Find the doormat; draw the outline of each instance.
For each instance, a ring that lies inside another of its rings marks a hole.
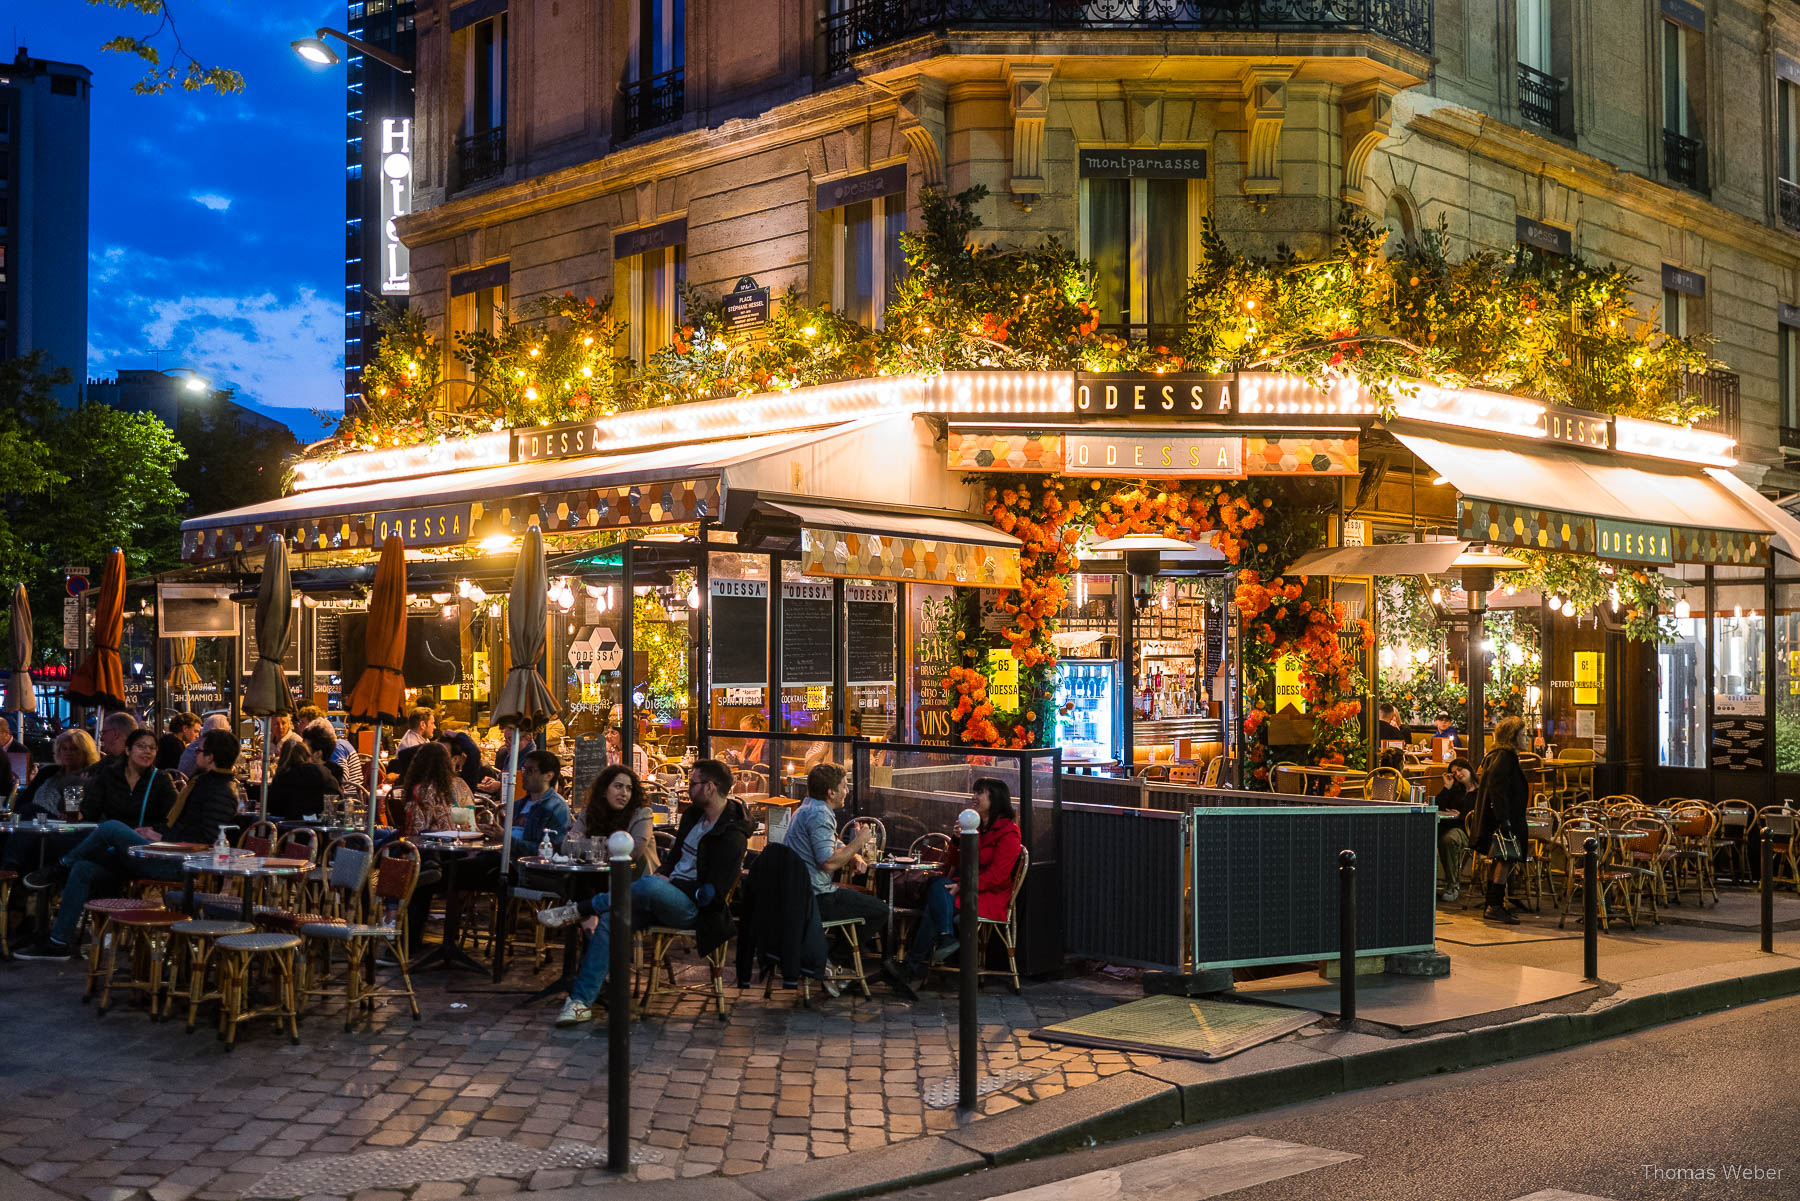
[[[1030,1037],[1047,1042],[1149,1053],[1161,1056],[1216,1061],[1313,1024],[1321,1015],[1232,1002],[1158,995],[1034,1030]]]
[[[1436,941],[1468,946],[1486,946],[1575,939],[1582,937],[1581,928],[1561,929],[1546,925],[1522,924],[1516,927],[1493,925],[1481,920],[1439,917],[1435,934]]]

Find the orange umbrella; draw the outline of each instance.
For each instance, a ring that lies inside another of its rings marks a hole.
[[[122,665],[119,652],[121,646],[126,566],[122,549],[114,548],[109,555],[104,569],[93,619],[91,650],[69,679],[66,695],[78,703],[118,709],[124,708]]]
[[[404,697],[403,669],[405,653],[407,615],[404,547],[400,536],[390,536],[383,546],[370,599],[365,639],[365,669],[352,690],[346,709],[353,720],[374,722],[374,742],[371,759],[369,831],[375,831],[376,795],[381,778],[381,721],[400,719]]]

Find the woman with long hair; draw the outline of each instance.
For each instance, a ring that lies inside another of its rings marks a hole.
[[[590,788],[583,817],[585,837],[605,840],[614,832],[626,831],[633,840],[633,879],[656,869],[658,862],[653,832],[653,818],[641,780],[633,770],[621,764],[614,764],[603,768]]]
[[[390,804],[389,820],[403,836],[414,836],[425,831],[448,830],[455,826],[451,811],[456,795],[454,784],[461,782],[452,772],[452,760],[448,748],[437,742],[425,742],[414,748],[399,790],[399,804]]]
[[[986,777],[977,779],[972,786],[971,805],[980,816],[977,912],[981,918],[1004,920],[1010,904],[1013,876],[1023,847],[1009,786],[1002,780]],[[942,874],[932,879],[927,887],[923,912],[904,969],[909,978],[921,978],[930,964],[941,963],[960,950],[955,933],[955,916],[960,906],[960,839],[944,862]]]
[[[170,774],[155,767],[159,741],[154,730],[140,726],[125,737],[122,756],[104,761],[90,775],[82,807],[84,819],[99,822],[117,820],[135,829],[144,828],[163,820],[177,797]]]
[[[497,774],[484,764],[481,748],[467,732],[459,730],[439,733],[435,740],[446,746],[451,755],[453,773],[466,788],[467,797],[456,802],[461,805],[472,805],[476,793],[497,791],[498,785]],[[464,790],[458,789],[458,798],[464,798]]]
[[[86,788],[88,772],[101,758],[91,736],[84,729],[69,729],[57,734],[52,747],[53,762],[40,768],[30,783],[19,794],[14,808],[21,819],[31,819],[41,814],[48,818],[65,818],[64,789]],[[22,847],[24,840],[13,840]],[[5,866],[14,867],[10,860]]]
[[[1518,918],[1506,908],[1507,881],[1527,833],[1528,787],[1518,753],[1530,749],[1529,733],[1522,718],[1513,716],[1502,719],[1494,729],[1492,749],[1487,752],[1481,767],[1477,797],[1479,814],[1475,850],[1493,861],[1487,886],[1485,920],[1518,925]]]
[[[268,798],[268,815],[283,820],[294,820],[323,813],[325,796],[342,793],[343,780],[329,760],[336,740],[329,730],[311,724],[303,730],[301,740],[283,743],[270,783]]]

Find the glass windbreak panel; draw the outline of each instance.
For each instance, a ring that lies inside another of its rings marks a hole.
[[[913,724],[908,741],[941,745],[950,741],[952,697],[943,682],[948,671],[962,661],[955,634],[960,625],[959,606],[963,603],[952,586],[914,583],[907,587],[907,635],[910,700],[907,708]]]
[[[1153,179],[1145,181],[1147,211],[1146,298],[1148,312],[1144,320],[1155,326],[1175,326],[1185,323],[1186,289],[1188,271],[1187,220],[1189,182],[1184,179],[1167,180]]]
[[[1502,638],[1499,654],[1510,669],[1517,666],[1520,648],[1525,649],[1526,669],[1503,676],[1502,687],[1515,701],[1523,691],[1525,703],[1520,711],[1530,724],[1538,724],[1546,745],[1562,749],[1592,750],[1603,757],[1607,749],[1607,675],[1606,634],[1597,621],[1584,614],[1577,618],[1551,615],[1549,661],[1540,673],[1534,648],[1539,639],[1538,611],[1530,611],[1528,636],[1516,645]],[[1542,698],[1541,723],[1536,722],[1535,706],[1530,703],[1539,694],[1539,682],[1547,677],[1549,694]]]
[[[1714,713],[1720,719],[1766,716],[1766,701],[1767,623],[1763,613],[1765,591],[1762,582],[1715,585],[1713,613],[1714,665]]]
[[[1705,766],[1707,747],[1706,633],[1707,629],[1705,586],[1699,585],[1677,590],[1677,615],[1672,620],[1675,639],[1658,647],[1658,730],[1661,765],[1694,768]]]
[[[884,219],[886,244],[885,253],[885,298],[887,304],[893,304],[898,298],[898,285],[904,279],[906,272],[905,256],[901,238],[906,226],[905,195],[893,195],[885,199],[886,210]]]
[[[1102,323],[1112,325],[1131,321],[1130,304],[1131,215],[1130,210],[1131,181],[1127,179],[1091,179],[1085,182],[1089,192],[1087,243],[1089,259],[1093,266],[1095,285],[1095,304]]]
[[[1774,709],[1774,728],[1776,743],[1776,768],[1777,772],[1800,773],[1800,584],[1782,584],[1775,589],[1776,606],[1773,617],[1773,636],[1775,640]]]
[[[798,733],[834,733],[834,591],[831,579],[804,577],[797,563],[784,562],[781,598],[782,706],[784,729]]]
[[[845,596],[846,725],[846,733],[879,741],[897,740],[898,661],[896,630],[898,592],[895,584],[864,580],[846,581]]]
[[[639,739],[646,752],[644,765],[651,774],[667,773],[678,783],[686,777],[680,765],[690,759],[689,746],[697,747],[695,694],[692,683],[699,616],[699,601],[693,567],[677,562],[643,562],[640,558],[632,591],[633,635],[633,694]]]
[[[758,736],[769,729],[768,680],[768,606],[769,558],[765,555],[715,550],[709,554],[710,665],[710,707],[712,729],[745,731],[747,741],[760,741]],[[715,756],[729,744],[713,741]]]

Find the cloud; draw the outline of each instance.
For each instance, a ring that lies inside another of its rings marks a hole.
[[[232,204],[232,198],[214,193],[194,193],[190,198],[207,209],[216,212],[226,212]]]

